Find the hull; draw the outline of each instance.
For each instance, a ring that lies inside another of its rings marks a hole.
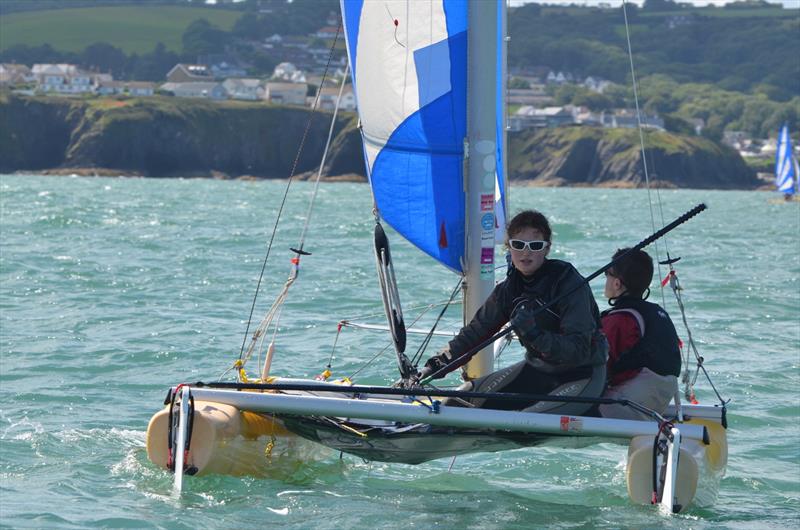
[[[299,392],[261,392],[191,388],[195,411],[182,413],[193,419],[186,435],[190,438],[183,474],[208,474],[280,476],[296,468],[296,464],[330,456],[333,450],[349,453],[368,460],[413,464],[464,453],[489,452],[542,445],[568,447],[580,447],[608,441],[629,445],[626,474],[629,495],[634,503],[651,504],[653,497],[653,445],[660,430],[657,422],[564,416],[549,414],[437,406],[430,402],[348,392],[340,386],[314,383],[318,390]],[[673,500],[668,511],[679,511],[690,505],[708,506],[714,502],[727,461],[727,442],[723,409],[690,405],[683,408],[686,421],[674,423],[680,431],[677,444],[668,459],[672,468],[667,480]],[[168,468],[169,409],[165,408],[153,416],[147,430],[147,451],[149,459],[160,467]],[[666,458],[658,456],[657,466],[665,465]],[[182,401],[189,395],[185,387]]]
[[[194,469],[196,475],[217,474],[240,476],[269,476],[280,472],[283,464],[300,461],[308,461],[327,456],[330,452],[323,447],[298,437],[286,429],[281,421],[269,415],[241,410],[234,406],[208,401],[198,400],[195,404],[191,437],[186,465],[187,469]],[[157,466],[168,469],[169,450],[168,445],[169,423],[169,411],[166,407],[151,418],[147,428],[146,445],[148,458]]]
[[[686,439],[681,443],[678,462],[675,492],[675,503],[682,508],[691,505],[705,507],[713,505],[716,500],[720,482],[725,473],[728,449],[726,431],[722,426],[709,420],[693,419],[685,423],[704,424],[709,430],[709,444],[703,444],[691,439]],[[628,451],[626,471],[627,487],[630,498],[636,504],[651,504],[653,485],[653,438],[643,436],[632,439]]]
[[[788,198],[774,199],[770,199],[769,202],[771,204],[780,204],[800,202],[800,194],[796,194]]]

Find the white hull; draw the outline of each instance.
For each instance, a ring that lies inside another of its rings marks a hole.
[[[192,387],[195,407],[190,449],[187,454],[187,473],[271,476],[279,476],[286,463],[310,460],[331,454],[330,449],[291,433],[280,419],[280,415],[295,416],[329,417],[341,422],[331,421],[333,434],[320,435],[312,429],[301,434],[336,449],[362,456],[372,447],[389,448],[384,454],[377,449],[373,459],[393,461],[391,450],[408,451],[407,463],[417,463],[451,454],[476,451],[494,451],[502,449],[503,436],[510,432],[525,438],[517,446],[533,445],[582,446],[604,441],[629,444],[626,476],[630,498],[636,503],[650,504],[652,499],[652,457],[653,441],[659,429],[657,422],[569,416],[442,406],[432,408],[428,403],[404,402],[397,396],[374,396],[347,397],[342,386],[316,383],[321,388],[313,394],[242,391]],[[727,461],[727,443],[719,407],[684,406],[687,421],[675,424],[680,431],[680,452],[674,472],[675,504],[684,507],[693,504],[704,506],[712,504]],[[148,427],[147,448],[149,459],[161,467],[167,467],[168,409],[155,414]],[[409,435],[412,427],[426,425],[468,430],[463,437],[430,435],[428,439],[416,429],[417,439]],[[439,440],[448,445],[437,453],[420,447],[435,445]],[[371,429],[388,426],[392,432],[387,436],[376,436]],[[491,444],[492,431],[501,442]],[[176,476],[176,485],[183,479]]]

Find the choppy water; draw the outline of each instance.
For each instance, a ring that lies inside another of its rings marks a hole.
[[[661,191],[667,221],[704,200],[710,209],[669,236],[670,251],[684,258],[678,265],[693,330],[720,392],[730,399],[730,459],[717,504],[669,518],[628,502],[623,469],[624,447],[605,444],[579,450],[532,449],[459,457],[450,473],[447,460],[412,466],[364,462],[352,457],[325,456],[308,464],[291,463],[275,478],[209,476],[189,478],[182,498],[171,496],[172,476],[148,463],[144,446],[147,421],[160,406],[167,388],[176,382],[214,379],[237,358],[256,281],[285,183],[47,177],[17,175],[0,177],[0,525],[17,528],[153,527],[168,528],[227,528],[275,526],[290,528],[416,527],[421,528],[784,528],[800,523],[800,204],[770,204],[771,194],[751,192]],[[370,247],[370,197],[364,184],[323,184],[305,247],[315,254],[303,260],[303,270],[284,312],[273,373],[302,377],[318,374],[328,361],[338,318],[380,310]],[[606,262],[616,247],[635,243],[651,232],[646,191],[512,188],[513,206],[541,208],[555,222],[555,256],[571,260],[585,275]],[[394,236],[393,247],[402,300],[407,308],[446,299],[456,279]],[[297,242],[311,185],[293,185],[257,311],[258,318],[289,272],[287,248]],[[336,375],[349,375],[385,345],[384,339],[364,332],[344,331],[337,347],[334,368]],[[397,376],[390,355],[361,372],[359,383],[387,383]],[[701,402],[714,403],[708,385],[698,387]]]

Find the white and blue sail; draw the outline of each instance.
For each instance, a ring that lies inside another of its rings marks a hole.
[[[463,272],[465,259],[465,141],[467,133],[467,2],[463,0],[440,0],[429,2],[342,0],[343,22],[362,131],[366,167],[375,202],[381,218],[417,247],[454,271]],[[502,174],[495,200],[497,206],[503,206]],[[501,174],[502,149],[498,149],[496,166]],[[487,72],[494,77],[498,72]]]
[[[794,157],[789,133],[788,126],[784,125],[779,133],[777,146],[775,172],[777,191],[789,195],[795,194],[796,190],[795,185],[798,179],[797,161]]]

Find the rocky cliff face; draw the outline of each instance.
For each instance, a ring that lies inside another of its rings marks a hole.
[[[310,170],[318,164],[329,127],[330,114],[324,113],[313,114],[303,109],[280,108],[249,104],[223,104],[169,101],[168,104],[152,105],[144,102],[95,113],[87,113],[88,126],[69,146],[64,164],[74,166],[92,165],[138,171],[150,176],[163,176],[212,171],[235,175],[252,175],[271,178],[288,177],[293,169],[297,173]],[[341,129],[345,122],[342,118],[335,128],[335,132]]]
[[[20,170],[34,170],[58,167],[63,164],[75,123],[81,118],[83,105],[73,103],[68,100],[57,98],[36,98],[0,97],[0,171],[5,172]]]
[[[0,171],[65,167],[111,169],[157,177],[218,173],[234,176],[249,175],[268,178],[287,178],[294,167],[296,174],[315,169],[318,165],[330,124],[330,114],[321,112],[313,115],[306,109],[272,107],[263,104],[229,103],[224,104],[168,98],[144,100],[70,100],[58,98],[26,98],[10,97],[0,103],[0,138],[4,147],[0,153]],[[333,132],[337,135],[352,117],[338,118]]]
[[[512,181],[522,181],[542,185],[599,185],[633,187],[643,186],[646,182],[639,135],[637,130],[612,130],[588,127],[555,128],[511,135],[508,142],[511,150],[509,171]],[[646,132],[645,137],[645,153],[650,181],[660,186],[696,188],[740,189],[756,188],[759,184],[754,172],[734,150],[703,138],[680,136],[664,132]]]
[[[0,96],[0,171],[43,170],[58,168],[97,168],[156,177],[222,174],[233,176],[250,175],[265,178],[286,178],[292,173],[316,172],[327,136],[330,123],[330,113],[312,113],[305,109],[267,106],[261,103],[220,103],[164,97],[137,100],[42,98]],[[645,182],[638,131],[598,129],[586,126],[516,132],[509,137],[511,181],[543,185],[596,185],[638,187]],[[760,185],[754,173],[733,150],[702,138],[648,132],[644,138],[650,179],[660,186],[752,189]],[[341,114],[334,127],[334,137],[324,170],[328,176],[347,175],[365,178],[365,167],[356,117]]]

